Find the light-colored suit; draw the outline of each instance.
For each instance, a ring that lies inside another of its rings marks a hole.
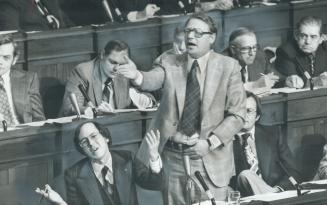
[[[226,187],[230,179],[235,173],[233,160],[233,137],[243,126],[243,121],[245,114],[245,94],[240,73],[240,67],[237,61],[229,57],[223,56],[212,51],[209,57],[206,70],[206,78],[203,92],[201,112],[201,129],[199,134],[201,139],[206,139],[212,134],[216,134],[223,145],[210,152],[202,158],[205,169],[212,183],[218,187]],[[168,55],[156,61],[153,69],[148,72],[143,72],[143,81],[140,87],[145,90],[156,90],[163,87],[160,106],[155,116],[150,125],[149,129],[158,129],[161,134],[161,140],[159,148],[161,152],[168,138],[176,134],[179,121],[182,115],[185,99],[187,76],[187,53],[180,55]],[[142,143],[138,156],[140,159],[148,157],[145,155],[146,143]]]
[[[12,69],[10,72],[11,89],[12,93],[13,102],[15,110],[19,123],[27,123],[35,121],[41,121],[45,119],[41,97],[39,91],[39,81],[36,73],[29,72]]]

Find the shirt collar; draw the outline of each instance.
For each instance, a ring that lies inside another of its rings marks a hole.
[[[255,126],[250,130],[245,132],[241,132],[241,131],[237,134],[240,138],[243,134],[249,133],[251,138],[254,140],[255,138]]]
[[[100,163],[99,161],[95,160],[91,160],[91,164],[95,173],[97,176],[101,176],[101,172],[103,167],[106,166],[108,167],[110,173],[111,172],[112,174],[112,158],[111,154],[107,154],[109,155],[106,155],[106,160],[105,158],[104,163]]]
[[[212,50],[211,50],[204,55],[197,59],[192,58],[189,54],[188,57],[188,68],[191,68],[192,64],[193,64],[194,60],[197,60],[200,68],[200,73],[202,73],[206,70],[207,64],[210,54],[211,54]]]

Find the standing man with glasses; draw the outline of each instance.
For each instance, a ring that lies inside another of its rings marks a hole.
[[[229,46],[223,53],[238,60],[242,68],[241,70],[242,80],[244,83],[246,90],[253,90],[260,87],[266,87],[270,88],[274,86],[279,79],[279,77],[273,73],[273,67],[269,61],[268,57],[265,54],[259,47],[255,33],[251,30],[245,27],[240,27],[233,31],[230,36],[229,41]]]
[[[322,32],[322,20],[316,17],[308,16],[301,19],[297,24],[294,33],[294,39],[278,48],[276,54],[276,69],[282,74],[286,76],[285,84],[289,87],[296,88],[308,87],[311,82],[315,86],[327,86],[327,44],[324,40]]]
[[[184,30],[185,34],[186,52],[182,54],[172,54],[154,63],[153,69],[148,72],[141,72],[137,70],[135,65],[131,62],[125,68],[129,73],[135,84],[146,90],[155,90],[163,88],[160,106],[148,129],[158,129],[161,134],[159,149],[162,153],[163,163],[166,171],[166,187],[163,194],[165,204],[169,205],[176,204],[186,204],[188,200],[187,196],[189,193],[192,203],[208,199],[202,188],[202,193],[195,184],[188,194],[185,189],[188,179],[185,168],[190,168],[190,177],[198,183],[194,176],[194,171],[200,171],[213,194],[216,200],[225,200],[228,192],[228,184],[231,177],[235,174],[233,160],[233,136],[242,128],[245,114],[245,94],[241,79],[239,63],[230,57],[223,56],[213,51],[212,47],[216,39],[217,29],[212,19],[207,15],[200,13],[190,17],[185,24]],[[136,157],[145,160],[149,159],[146,155],[147,146],[144,140]],[[186,166],[187,158],[191,158],[189,163],[190,167]]]

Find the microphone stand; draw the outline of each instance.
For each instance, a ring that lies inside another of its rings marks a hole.
[[[186,192],[186,205],[192,205],[191,194],[192,189],[193,185],[193,182],[190,175],[190,168],[189,157],[187,154],[186,156],[182,147],[182,144],[180,144],[178,145],[180,150],[183,150],[182,154],[183,156],[183,162],[186,175],[187,178],[186,183],[186,188],[185,186]]]
[[[3,130],[5,132],[7,132],[7,124],[6,120],[2,120]]]

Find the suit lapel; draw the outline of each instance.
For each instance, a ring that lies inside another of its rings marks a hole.
[[[24,105],[27,98],[27,83],[25,79],[22,77],[24,76],[22,73],[15,70],[11,70],[10,73],[11,89],[14,107],[15,110],[19,121],[25,122],[23,121],[28,121],[28,119],[23,119],[25,118],[24,113]]]
[[[132,164],[130,163],[120,163],[119,156],[114,153],[112,153],[113,165],[113,167],[115,183],[121,204],[130,204],[129,200],[131,199],[131,186],[132,174],[131,176]]]
[[[186,91],[187,75],[187,55],[185,54],[181,56],[177,56],[177,65],[178,69],[175,69],[173,73],[172,77],[176,86],[175,89],[179,113],[179,117],[181,117],[183,111],[185,100]]]
[[[99,205],[103,205],[103,201],[100,192],[99,188],[98,190],[98,185],[97,180],[98,180],[94,174],[93,169],[92,171],[91,165],[89,161],[87,161],[82,167],[81,169],[79,178],[77,179],[77,183],[84,196],[88,201],[90,205],[95,204]]]
[[[219,58],[218,58],[218,60],[213,60],[217,58],[213,56],[215,54],[212,52],[209,57],[207,64],[206,72],[206,76],[203,90],[202,107],[202,118],[205,118],[204,114],[208,113],[212,114],[207,110],[209,110],[214,98],[216,97],[215,94],[217,89],[219,85],[219,79],[220,79],[223,72],[222,69],[222,64],[218,64]]]
[[[89,93],[89,95],[94,95],[95,101],[95,102],[97,106],[101,104],[102,100],[102,89],[101,80],[99,80],[101,76],[100,71],[100,60],[95,60],[94,62],[94,66],[92,82],[90,82],[90,86],[93,86],[88,90],[92,91],[93,89],[93,93]]]

